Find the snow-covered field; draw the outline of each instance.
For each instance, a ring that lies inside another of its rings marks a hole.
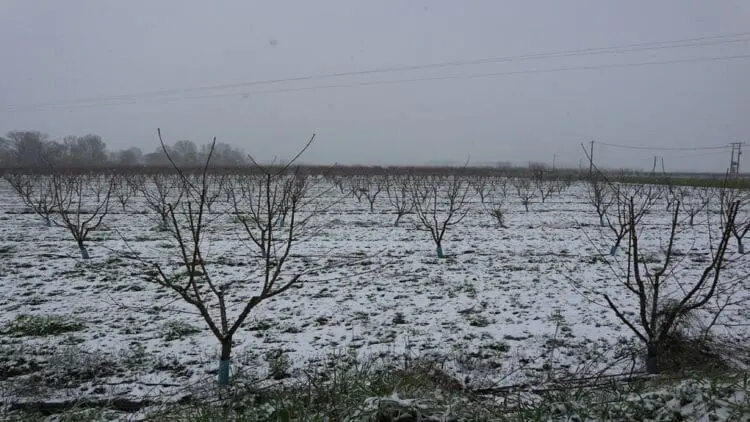
[[[472,192],[469,216],[448,230],[443,246],[447,257],[439,260],[429,234],[416,228],[414,215],[406,215],[399,226],[384,193],[376,199],[374,208],[332,188],[322,200],[334,205],[315,215],[299,236],[283,274],[315,268],[299,286],[266,301],[256,308],[234,339],[232,370],[255,373],[260,378],[297,376],[330,353],[351,353],[360,356],[441,356],[457,378],[474,387],[533,382],[554,373],[621,373],[634,365],[629,349],[633,335],[606,305],[601,295],[606,292],[628,311],[635,311],[636,300],[620,284],[627,264],[624,247],[612,258],[608,253],[614,239],[608,228],[599,227],[598,217],[586,199],[584,183],[578,183],[542,203],[535,199],[527,213],[514,194],[507,196],[506,228],[498,228]],[[61,227],[46,227],[40,217],[28,211],[5,181],[0,190],[0,391],[5,401],[103,397],[180,398],[188,387],[215,378],[220,347],[200,315],[173,292],[145,281],[142,263],[131,258],[135,252],[148,261],[165,262],[179,258],[170,233],[158,230],[158,220],[137,197],[124,210],[114,201],[101,229],[88,242],[92,260],[82,260],[71,234]],[[232,291],[227,300],[239,304],[257,294],[256,253],[230,216],[218,213],[203,247],[214,280],[239,281],[244,287]],[[750,260],[738,254],[732,240],[723,280],[739,284],[710,302],[708,310],[715,310],[731,299],[713,330],[741,342],[750,340]],[[707,213],[700,213],[693,228],[683,223],[678,234],[679,271],[672,275],[687,284],[698,276],[709,258],[708,231],[718,232],[719,217],[711,213],[712,225],[705,224]],[[669,214],[659,202],[643,219],[643,247],[657,260],[668,234]],[[70,332],[47,336],[18,335],[12,328],[30,316],[45,316],[72,324]]]

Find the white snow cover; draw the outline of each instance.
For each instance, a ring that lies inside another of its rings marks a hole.
[[[438,259],[428,233],[416,229],[414,215],[408,215],[394,228],[395,216],[383,193],[370,213],[369,204],[318,186],[327,195],[318,201],[335,204],[314,216],[292,249],[292,257],[283,272],[289,277],[299,270],[322,267],[303,278],[299,286],[260,304],[235,337],[233,371],[254,371],[264,378],[270,353],[282,349],[289,357],[291,376],[328,353],[346,351],[362,356],[445,356],[456,376],[474,387],[534,382],[552,371],[619,373],[631,369],[632,361],[617,354],[624,344],[620,339],[634,336],[605,304],[601,294],[607,293],[628,312],[636,311],[636,300],[620,284],[626,264],[626,245],[612,258],[608,254],[613,238],[608,228],[599,227],[599,219],[585,199],[585,183],[578,183],[541,203],[536,200],[528,213],[512,192],[506,200],[508,228],[498,228],[472,195],[469,216],[449,230],[443,245],[447,258]],[[84,324],[81,330],[56,336],[20,337],[0,333],[0,354],[48,365],[61,358],[66,366],[109,366],[112,370],[85,382],[65,381],[40,395],[45,398],[113,396],[179,398],[186,389],[216,375],[219,344],[196,311],[173,292],[145,281],[142,265],[130,257],[134,252],[149,262],[177,263],[175,243],[167,232],[157,230],[158,220],[138,197],[124,209],[113,201],[103,229],[94,232],[88,244],[92,260],[82,261],[71,235],[62,227],[46,227],[42,219],[25,208],[6,182],[0,185],[0,330],[4,330],[20,315],[60,316]],[[230,216],[217,213],[203,245],[213,279],[223,281],[241,280],[228,295],[234,316],[259,287],[256,252]],[[723,281],[740,284],[729,291],[721,291],[707,308],[713,312],[731,298],[713,331],[745,343],[749,338],[750,261],[736,253],[736,244],[731,241]],[[681,261],[674,278],[688,284],[699,276],[708,256],[709,229],[715,237],[720,229],[716,203],[711,214],[700,213],[693,228],[682,222],[676,247]],[[642,248],[658,260],[668,234],[669,213],[660,201],[642,221]],[[39,391],[23,391],[24,381],[36,375],[32,372],[0,380],[5,387],[13,385],[12,399],[39,398]],[[670,294],[680,295],[677,284]]]

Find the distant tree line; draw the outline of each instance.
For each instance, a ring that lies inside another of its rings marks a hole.
[[[170,165],[167,155],[160,146],[150,153],[143,153],[138,147],[110,151],[101,136],[94,134],[88,134],[81,136],[67,136],[59,140],[51,140],[48,135],[38,131],[11,131],[4,137],[0,137],[0,168],[32,168],[59,167],[88,168],[120,166],[125,167],[154,167]],[[167,145],[167,151],[175,163],[184,166],[197,166],[205,162],[211,144],[198,145],[191,140],[180,140],[171,145]],[[246,153],[225,143],[216,143],[211,161],[214,165],[230,167],[247,164]]]

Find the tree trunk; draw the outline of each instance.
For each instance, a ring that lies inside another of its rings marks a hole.
[[[402,214],[398,212],[397,217],[394,223],[394,227],[398,227],[399,225],[400,219],[402,218]]]
[[[618,249],[619,245],[621,241],[621,238],[618,238],[615,243],[611,248],[610,251],[610,255],[613,256],[615,255]]]
[[[445,257],[444,255],[442,246],[440,242],[439,243],[438,241],[436,250],[437,254],[438,259],[439,258],[443,258]]]
[[[84,245],[83,242],[78,242],[78,246],[82,257],[82,259],[87,260],[91,258],[87,249]]]
[[[48,227],[52,227],[52,221],[50,216],[48,214],[46,217],[45,215],[45,220],[47,228]]]
[[[606,226],[604,218],[604,213],[600,213],[602,214],[599,214],[600,223],[600,227],[604,227]]]
[[[231,354],[232,342],[231,336],[221,340],[222,351],[221,352],[218,376],[218,384],[221,386],[227,386],[229,383],[229,374]]]
[[[744,248],[744,244],[742,243],[742,239],[738,239],[738,253],[740,254],[744,254],[745,252]]]
[[[657,350],[655,346],[647,346],[646,365],[646,370],[648,374],[654,374],[658,373],[658,355]]]

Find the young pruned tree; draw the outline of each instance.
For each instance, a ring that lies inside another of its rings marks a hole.
[[[394,222],[394,227],[398,227],[400,221],[402,217],[410,212],[414,209],[414,202],[410,193],[409,186],[409,178],[404,176],[390,175],[385,177],[386,194],[389,202],[396,213],[396,218]]]
[[[711,245],[711,239],[709,234],[709,244],[711,251],[711,259],[694,279],[690,280],[683,276],[678,276],[682,260],[677,257],[676,245],[681,208],[678,200],[672,205],[671,222],[669,236],[660,262],[654,263],[652,258],[647,258],[641,245],[639,209],[644,208],[633,195],[626,199],[628,226],[628,264],[621,285],[628,293],[634,296],[637,302],[637,311],[635,315],[624,311],[623,306],[607,294],[603,295],[608,305],[620,321],[628,327],[646,347],[646,368],[648,373],[656,373],[660,371],[661,363],[678,322],[693,311],[704,307],[715,295],[720,283],[720,276],[726,264],[725,256],[733,225],[739,206],[739,202],[729,204],[724,226],[717,245]]]
[[[492,192],[497,195],[505,201],[508,197],[510,189],[510,180],[508,176],[503,175],[499,175],[492,178],[490,183],[493,185]]]
[[[543,168],[535,168],[533,171],[533,181],[542,203],[544,203],[550,196],[558,191],[559,186],[557,182],[549,176],[548,171]]]
[[[599,218],[600,227],[606,227],[605,218],[607,211],[613,202],[613,196],[609,186],[604,180],[591,179],[585,182],[587,190],[586,191],[589,204],[593,205]]]
[[[731,232],[737,243],[737,250],[739,254],[744,254],[745,250],[743,240],[750,230],[750,213],[748,209],[750,206],[750,194],[736,189],[724,189],[720,195],[721,203],[721,209],[722,225],[729,227]],[[732,215],[732,204],[739,203],[739,210],[734,217]]]
[[[130,202],[132,198],[134,198],[138,191],[138,180],[135,174],[125,172],[121,172],[114,175],[114,181],[113,179],[114,187],[113,194],[114,196],[121,206],[123,212],[127,211],[127,206]]]
[[[16,172],[12,172],[5,175],[5,177],[13,189],[23,202],[25,206],[29,207],[34,213],[43,218],[48,228],[52,226],[52,216],[57,209],[51,177],[46,175],[30,173]]]
[[[357,175],[352,177],[352,190],[359,201],[363,197],[368,201],[370,212],[374,212],[374,204],[376,201],[377,197],[383,190],[385,183],[385,178],[379,175],[365,174],[367,175]]]
[[[479,175],[468,178],[468,183],[479,197],[480,203],[484,204],[487,197],[491,195],[494,185],[492,182],[492,178],[487,176]]]
[[[414,205],[414,209],[418,219],[417,229],[429,232],[435,244],[438,258],[444,258],[443,239],[448,228],[460,223],[466,216],[469,210],[467,198],[469,193],[469,189],[462,174],[453,174],[442,177],[412,177],[411,182],[411,194]]]
[[[506,224],[505,224],[506,208],[505,202],[507,198],[507,184],[508,186],[507,178],[503,177],[493,177],[488,179],[488,183],[490,186],[486,191],[482,205],[484,212],[493,218],[498,227],[503,228],[507,228]]]
[[[656,195],[652,186],[645,185],[623,184],[616,184],[608,183],[613,195],[613,204],[614,212],[609,212],[605,214],[608,226],[615,236],[615,240],[610,250],[610,255],[615,256],[622,241],[628,234],[634,220],[637,224],[653,205],[656,199]],[[636,198],[635,204],[637,204],[632,214],[629,206],[632,198]],[[608,208],[611,211],[612,207]]]
[[[705,187],[680,187],[677,195],[680,202],[689,218],[689,225],[694,227],[695,218],[701,211],[705,210],[709,203],[712,196],[712,193],[710,189]]]
[[[524,176],[513,179],[512,183],[516,191],[518,197],[524,207],[525,211],[528,212],[529,210],[529,206],[534,198],[536,197],[536,190],[534,185],[529,177],[522,177]]]
[[[112,176],[104,174],[81,174],[54,172],[52,176],[52,187],[54,194],[55,207],[58,211],[59,219],[55,224],[68,230],[75,240],[83,259],[90,259],[89,252],[85,244],[91,232],[99,228],[109,211],[110,202],[114,188],[115,180]]]
[[[491,216],[496,223],[498,227],[503,228],[507,228],[505,222],[506,210],[504,200],[493,195],[492,199],[488,198],[486,201],[482,203],[483,208],[487,214]]]
[[[189,178],[177,164],[172,163],[183,192],[178,204],[167,203],[170,226],[169,233],[176,244],[179,255],[177,267],[170,272],[161,264],[153,263],[148,279],[175,292],[184,301],[196,308],[221,346],[218,383],[227,386],[234,337],[250,313],[263,301],[285,292],[299,283],[309,271],[301,270],[293,274],[285,274],[287,260],[308,217],[301,218],[309,185],[308,179],[291,166],[313,141],[314,134],[298,155],[282,168],[264,168],[251,159],[255,166],[256,174],[240,176],[222,187],[232,203],[234,220],[249,239],[250,248],[260,252],[252,254],[246,277],[231,279],[215,270],[214,263],[204,246],[214,237],[224,234],[216,223],[220,214],[218,210],[208,211],[208,197],[217,188],[209,185],[218,181],[208,173],[212,155],[209,150],[201,174]],[[258,288],[249,299],[242,299],[242,293],[253,287]],[[279,223],[285,211],[288,222],[283,228]],[[162,146],[166,145],[158,131]]]
[[[159,171],[147,177],[137,179],[136,183],[140,192],[144,199],[146,206],[157,214],[159,222],[159,228],[166,231],[170,229],[172,225],[170,221],[170,213],[169,206],[176,207],[184,193],[185,181],[173,174],[166,173]],[[167,154],[168,148],[164,148],[162,153]]]

